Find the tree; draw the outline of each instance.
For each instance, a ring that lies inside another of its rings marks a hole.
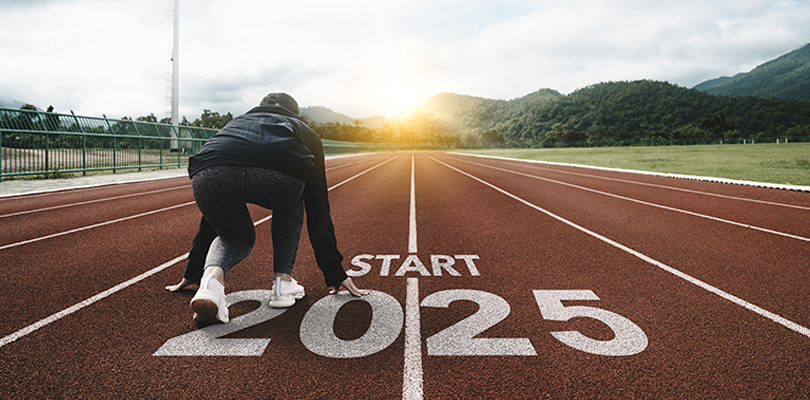
[[[217,112],[210,112],[212,110],[204,109],[202,114],[201,114],[200,118],[194,120],[190,125],[207,128],[221,129],[229,122],[234,118],[230,112],[224,115],[221,115]]]
[[[490,144],[503,143],[506,141],[496,130],[492,129],[481,133],[481,143]]]
[[[150,122],[157,123],[158,121],[154,113],[150,113],[150,115],[146,116],[141,116],[137,118],[137,121],[146,122]]]

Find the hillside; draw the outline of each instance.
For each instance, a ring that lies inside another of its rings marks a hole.
[[[771,97],[789,100],[810,101],[810,44],[761,65],[749,72],[738,74],[731,78],[726,79],[720,78],[702,83],[694,88],[703,90],[710,94],[719,95],[741,96],[750,95],[762,97]]]
[[[563,97],[560,93],[550,89],[542,89],[519,98],[511,100],[498,100],[448,93],[443,93],[424,100],[412,106],[394,118],[395,123],[410,125],[417,124],[441,134],[471,132],[477,133],[487,130],[494,129],[505,122],[524,114],[532,108],[542,106]]]
[[[320,106],[312,106],[310,107],[305,107],[300,109],[300,114],[305,117],[311,119],[318,124],[333,123],[347,124],[351,125],[355,123],[356,119],[334,111],[326,107]],[[371,128],[380,128],[390,121],[392,119],[382,116],[374,116],[367,118],[359,119],[362,125]]]
[[[321,124],[329,122],[333,122],[347,124],[351,124],[355,119],[348,116],[334,111],[326,107],[320,106],[313,106],[311,107],[304,107],[299,110],[300,114],[305,117],[311,119],[317,124]]]
[[[544,89],[521,98],[507,101],[487,99],[448,93],[437,95],[416,104],[394,119],[397,123],[416,130],[422,130],[444,135],[456,135],[460,138],[495,130],[506,142],[516,144],[549,141],[579,141],[634,140],[649,138],[678,139],[716,137],[750,137],[783,135],[810,136],[810,102],[805,102],[760,98],[751,96],[741,97],[716,96],[664,82],[646,81],[611,82],[592,85],[564,96],[552,90]]]
[[[699,84],[693,87],[693,89],[704,91],[709,88],[720,84],[732,78],[726,76],[722,76],[722,77],[717,78],[706,81]]]

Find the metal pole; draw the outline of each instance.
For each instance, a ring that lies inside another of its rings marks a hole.
[[[179,88],[178,84],[179,58],[179,0],[175,0],[174,5],[174,10],[173,14],[174,20],[173,27],[174,29],[173,42],[172,65],[173,63],[172,82],[172,124],[177,126],[179,122],[178,103],[178,96]]]

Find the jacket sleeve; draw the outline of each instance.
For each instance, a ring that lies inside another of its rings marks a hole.
[[[331,286],[338,285],[348,277],[342,266],[343,257],[337,249],[337,242],[331,217],[328,196],[323,149],[320,140],[315,133],[311,132],[315,140],[308,140],[307,144],[315,157],[313,172],[307,181],[303,196],[306,213],[307,227],[311,244],[316,257],[316,261],[324,276],[326,285]]]

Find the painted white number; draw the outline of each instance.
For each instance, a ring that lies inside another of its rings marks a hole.
[[[565,344],[579,350],[593,354],[613,356],[627,356],[637,354],[643,351],[648,345],[648,338],[641,328],[627,318],[613,312],[593,307],[583,306],[564,306],[561,300],[599,300],[595,293],[589,290],[533,290],[534,296],[544,319],[558,321],[566,321],[576,317],[589,317],[603,322],[614,332],[615,336],[612,340],[605,341],[592,339],[576,331],[570,331],[550,332],[554,337]]]
[[[428,355],[439,356],[451,355],[456,356],[466,355],[479,356],[524,355],[536,355],[535,350],[528,338],[473,338],[477,335],[505,319],[509,314],[511,310],[507,301],[500,297],[491,293],[474,290],[446,290],[431,294],[422,300],[421,306],[428,307],[447,308],[452,302],[460,300],[467,300],[475,302],[480,307],[477,312],[461,321],[429,337],[426,341]]]
[[[356,358],[374,354],[390,346],[402,332],[404,317],[402,306],[396,299],[386,293],[376,291],[359,298],[343,292],[320,299],[306,312],[300,326],[300,338],[305,347],[318,355],[334,358]],[[431,356],[474,356],[537,355],[535,350],[528,338],[475,338],[481,333],[504,320],[512,312],[508,302],[499,296],[482,290],[442,290],[425,297],[421,303],[422,307],[447,308],[454,301],[465,300],[474,302],[480,307],[474,314],[439,332],[426,339],[427,354]],[[646,334],[634,323],[621,315],[599,308],[584,306],[564,306],[561,301],[576,300],[600,300],[591,290],[533,290],[534,295],[544,320],[567,321],[576,317],[588,317],[605,323],[614,333],[614,338],[606,341],[590,338],[577,331],[550,332],[554,337],[563,343],[578,350],[598,355],[625,356],[637,354],[646,349],[648,342]],[[154,356],[261,356],[270,342],[268,338],[222,338],[233,333],[263,323],[284,313],[287,309],[273,309],[266,304],[272,293],[268,290],[249,290],[229,294],[226,299],[229,306],[246,301],[257,301],[262,303],[257,309],[233,319],[227,324],[214,324],[170,339],[155,352]],[[338,311],[346,304],[353,301],[365,301],[372,307],[372,316],[369,328],[361,337],[351,340],[337,338],[333,327]]]
[[[353,358],[367,356],[378,352],[390,346],[400,334],[402,330],[404,317],[402,307],[396,299],[385,293],[374,290],[371,294],[361,297],[355,297],[345,292],[324,297],[311,306],[305,315],[300,326],[300,339],[307,349],[319,355],[334,358]],[[342,340],[335,335],[333,326],[335,318],[340,308],[351,301],[364,301],[372,306],[372,317],[370,325],[365,334],[359,338],[352,340]]]
[[[274,309],[269,307],[267,303],[271,296],[271,290],[247,290],[228,294],[226,298],[228,306],[247,301],[258,301],[262,304],[256,309],[246,314],[234,318],[227,324],[214,324],[170,339],[152,355],[159,356],[261,356],[271,339],[263,338],[241,339],[222,337],[262,323],[274,318],[284,313],[287,309]]]

